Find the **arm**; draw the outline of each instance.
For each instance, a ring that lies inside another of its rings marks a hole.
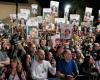
[[[9,65],[10,64],[10,60],[11,59],[7,58],[3,61],[0,61],[0,64],[5,65]]]
[[[48,61],[47,63],[48,67],[51,74],[54,75],[56,74],[56,65],[55,67],[56,63],[55,62],[51,65]]]

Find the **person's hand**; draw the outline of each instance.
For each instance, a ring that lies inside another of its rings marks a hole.
[[[51,63],[53,67],[56,67],[56,62],[54,58]]]
[[[0,67],[5,67],[3,66],[5,65],[0,63]]]

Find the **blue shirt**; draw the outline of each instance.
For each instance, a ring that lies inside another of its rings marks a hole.
[[[79,71],[78,70],[78,69],[76,64],[74,60],[71,60],[67,62],[63,59],[60,61],[59,62],[57,66],[57,71],[58,71],[66,75],[67,77],[67,75],[71,75]]]

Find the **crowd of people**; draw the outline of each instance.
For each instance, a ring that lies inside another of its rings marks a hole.
[[[54,42],[50,39],[40,39],[38,44],[33,40],[35,39],[25,39],[19,35],[15,34],[13,35],[12,39],[11,39],[4,37],[1,36],[0,39],[0,80],[100,80],[100,43],[96,43],[95,40],[96,40],[95,36],[96,37],[95,33],[91,33],[86,29],[85,31],[85,28],[79,32],[78,28],[76,28],[76,26],[73,27],[72,36],[65,41],[63,40],[56,40],[56,43],[54,47]],[[67,29],[66,32],[66,36],[68,37],[70,33]]]

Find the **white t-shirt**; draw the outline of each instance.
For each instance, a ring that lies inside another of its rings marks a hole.
[[[31,69],[31,75],[34,80],[46,80],[47,79],[48,71],[49,70],[52,74],[56,74],[56,68],[51,66],[51,65],[48,61],[44,60],[43,61],[40,65],[40,63],[37,63],[39,62],[35,60],[32,64]]]

